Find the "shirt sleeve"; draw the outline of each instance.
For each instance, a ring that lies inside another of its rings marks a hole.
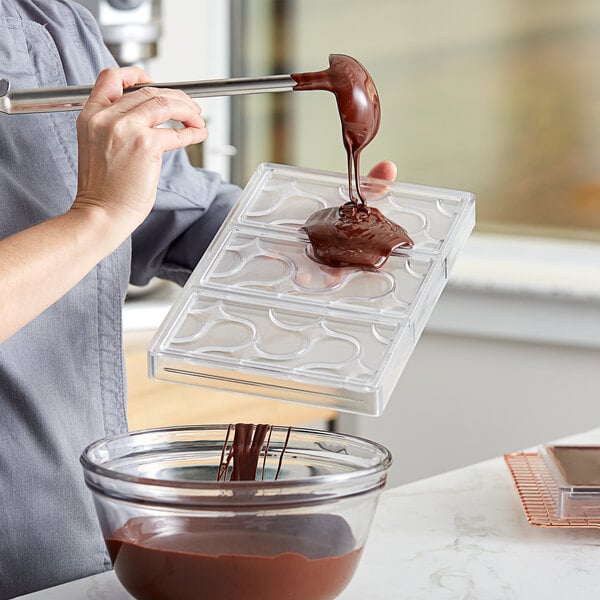
[[[236,186],[223,182],[217,173],[192,167],[184,150],[178,150],[165,154],[155,206],[147,218],[132,235],[132,265],[130,281],[136,285],[145,285],[154,275],[183,285],[207,248],[240,194],[240,189]]]

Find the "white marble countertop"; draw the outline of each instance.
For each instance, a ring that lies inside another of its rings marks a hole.
[[[504,459],[498,458],[385,491],[382,495],[363,557],[353,580],[338,600],[453,600],[572,599],[577,600],[597,597],[600,560],[600,529],[553,529],[533,527],[527,522]],[[123,590],[112,571],[22,597],[31,600],[131,600],[131,596]],[[561,441],[600,444],[600,428]]]

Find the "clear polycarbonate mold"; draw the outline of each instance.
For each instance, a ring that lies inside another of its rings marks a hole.
[[[333,268],[315,262],[301,227],[312,212],[348,201],[346,175],[272,164],[259,165],[233,210],[190,277],[184,289],[157,332],[149,348],[149,373],[155,379],[221,389],[326,407],[362,414],[381,414],[444,287],[454,259],[470,235],[475,222],[475,198],[472,193],[400,183],[364,180],[369,204],[406,229],[415,243],[412,248],[395,251],[381,269]]]

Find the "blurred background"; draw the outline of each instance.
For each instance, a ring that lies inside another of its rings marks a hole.
[[[363,154],[364,169],[385,157],[397,163],[401,180],[476,192],[478,199],[478,230],[600,241],[600,75],[600,12],[595,0],[531,0],[523,3],[516,0],[423,0],[419,2],[379,0],[237,0],[188,3],[172,0],[161,5],[162,33],[157,56],[148,67],[157,78],[199,78],[215,76],[255,76],[326,69],[329,53],[347,53],[363,63],[377,84],[382,106],[381,132]],[[213,118],[212,135],[227,130],[232,148],[218,148],[219,153],[231,154],[226,175],[242,186],[260,162],[276,162],[343,172],[345,161],[334,97],[326,92],[305,94],[261,94],[220,101],[230,108],[223,124]]]
[[[380,133],[363,155],[363,170],[385,157],[396,162],[401,181],[476,192],[478,223],[384,415],[376,419],[330,414],[320,417],[322,425],[360,434],[388,445],[396,457],[392,483],[404,482],[593,427],[600,423],[600,86],[600,12],[597,0],[419,0],[213,0],[153,2],[153,19],[160,23],[155,52],[142,60],[156,81],[175,81],[302,72],[326,69],[329,53],[346,53],[361,61],[375,80],[383,107]],[[345,158],[333,95],[323,92],[302,92],[201,100],[211,134],[206,143],[190,150],[193,163],[216,171],[242,187],[260,162],[272,162],[344,172]],[[211,406],[196,389],[187,407]],[[176,419],[205,420],[209,417],[199,409]]]
[[[592,0],[542,0],[525,2],[516,0],[423,0],[419,2],[379,0],[302,0],[250,2],[239,0],[232,3],[232,18],[236,31],[232,46],[232,65],[236,75],[283,73],[325,69],[329,52],[350,54],[363,62],[377,84],[382,104],[382,130],[363,156],[365,168],[385,156],[397,162],[401,180],[476,192],[478,199],[478,230],[509,232],[600,240],[600,19],[598,3]],[[242,183],[264,159],[343,172],[345,163],[333,98],[326,92],[237,98],[235,139],[240,151],[235,161],[234,176]]]

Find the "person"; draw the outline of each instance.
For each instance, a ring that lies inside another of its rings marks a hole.
[[[0,600],[4,600],[111,568],[79,462],[80,453],[91,441],[126,430],[126,389],[121,342],[121,309],[129,282],[142,286],[157,276],[183,285],[239,195],[239,187],[223,182],[216,173],[191,167],[183,147],[203,141],[208,134],[197,103],[178,90],[150,88],[123,94],[123,88],[150,81],[143,70],[133,67],[118,69],[103,43],[96,23],[88,11],[71,0],[0,0],[0,77],[8,79],[14,89],[96,84],[81,114],[66,112],[0,116]],[[395,165],[383,160],[369,174],[384,179],[395,179]],[[183,122],[183,129],[156,128],[171,118]]]

